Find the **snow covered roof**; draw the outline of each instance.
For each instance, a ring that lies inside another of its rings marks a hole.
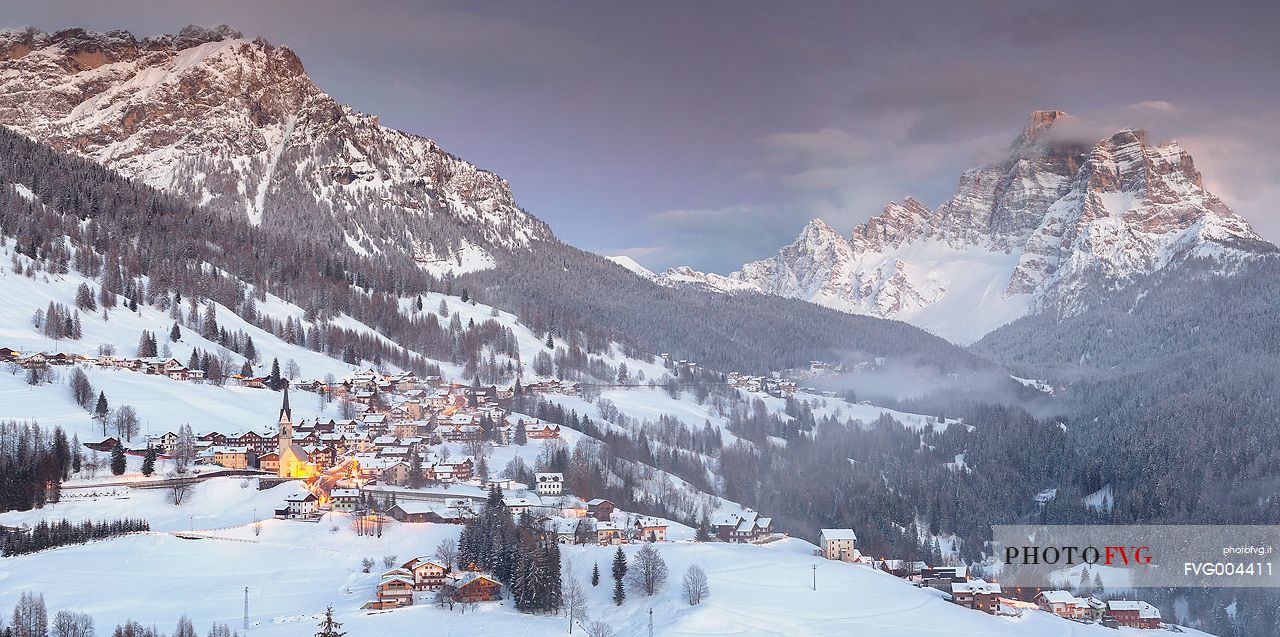
[[[1048,590],[1041,591],[1039,595],[1043,597],[1045,601],[1051,604],[1060,604],[1079,605],[1084,600],[1081,600],[1068,591],[1062,590]]]
[[[1143,601],[1135,600],[1111,600],[1106,603],[1110,611],[1137,611],[1141,619],[1160,619],[1161,615],[1159,609]]]
[[[823,541],[840,540],[846,540],[857,541],[856,533],[851,529],[822,529],[820,537]]]
[[[1002,591],[1000,584],[987,582],[982,579],[976,579],[965,582],[952,582],[951,587],[952,593],[992,594],[1000,594]]]

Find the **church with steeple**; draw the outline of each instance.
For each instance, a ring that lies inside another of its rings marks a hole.
[[[291,411],[289,403],[289,392],[287,384],[284,390],[283,402],[278,419],[277,450],[279,455],[278,476],[286,478],[304,478],[313,476],[315,472],[307,451],[293,440],[293,425]]]

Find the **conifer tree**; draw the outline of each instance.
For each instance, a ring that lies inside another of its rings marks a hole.
[[[118,476],[124,474],[127,466],[126,459],[123,446],[119,443],[112,449],[111,456],[111,470],[113,474]]]
[[[319,632],[317,632],[315,637],[343,637],[348,633],[337,630],[342,627],[342,623],[335,620],[333,616],[333,610],[332,606],[327,606],[324,617],[319,625]]]
[[[283,388],[278,358],[273,358],[271,369],[268,379],[268,387],[273,390],[278,391]]]
[[[142,464],[141,471],[144,476],[149,476],[153,474],[157,455],[154,447],[148,445],[146,454]]]
[[[612,566],[612,573],[615,583],[613,595],[613,600],[619,607],[625,599],[625,591],[623,581],[627,572],[627,559],[620,545],[616,551]]]
[[[97,399],[94,411],[94,416],[101,424],[103,428],[103,435],[106,436],[107,417],[109,413],[108,403],[104,392],[100,391],[99,395]]]
[[[181,340],[181,331],[178,323],[175,321],[173,324],[169,335],[170,341],[175,342]]]
[[[591,578],[591,584],[593,587],[598,586],[600,579],[599,573],[598,562],[593,564],[593,568]]]

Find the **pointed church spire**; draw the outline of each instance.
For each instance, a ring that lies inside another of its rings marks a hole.
[[[291,422],[291,411],[289,403],[289,398],[288,385],[286,384],[284,390],[282,408],[281,409],[279,422]]]

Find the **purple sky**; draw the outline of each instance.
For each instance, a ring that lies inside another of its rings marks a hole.
[[[434,138],[447,149],[510,180],[518,200],[570,243],[605,254],[627,254],[655,270],[682,263],[724,273],[790,242],[806,220],[819,215],[844,232],[879,211],[887,201],[911,194],[934,207],[950,194],[962,169],[997,157],[1034,109],[1063,109],[1101,128],[1144,126],[1158,139],[1176,137],[1193,153],[1208,185],[1271,240],[1279,240],[1280,149],[1280,2],[1232,2],[911,3],[646,2],[472,3],[286,1],[151,3],[115,0],[107,12],[101,2],[28,2],[0,2],[7,26],[126,28],[141,36],[175,31],[187,23],[223,24],[295,49],[320,87],[358,109],[380,115],[384,124]]]

